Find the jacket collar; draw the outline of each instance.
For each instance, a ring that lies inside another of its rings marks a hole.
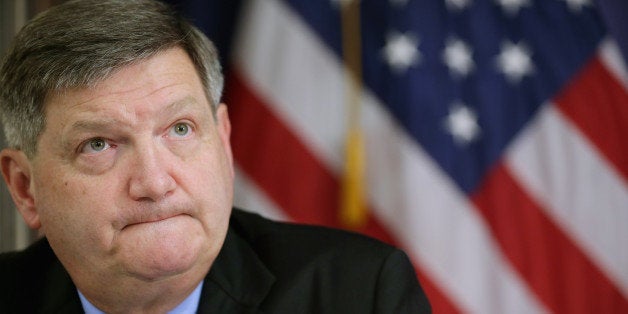
[[[67,272],[54,254],[48,243],[47,239],[42,239],[35,245],[41,246],[44,252],[44,258],[48,258],[52,261],[51,265],[46,271],[42,281],[44,285],[42,298],[41,309],[41,313],[82,313],[83,309],[76,288]]]
[[[229,229],[224,244],[210,271],[205,280],[198,309],[198,313],[224,313],[245,311],[250,312],[256,312],[259,306],[265,298],[274,282],[275,278],[246,241],[230,228]]]

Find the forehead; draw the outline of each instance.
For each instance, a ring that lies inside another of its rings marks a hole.
[[[149,58],[120,69],[104,80],[88,88],[69,89],[49,95],[45,105],[45,109],[47,121],[55,120],[80,119],[81,115],[88,114],[131,114],[140,116],[155,111],[159,111],[161,107],[187,98],[186,104],[197,104],[210,107],[200,79],[193,64],[186,52],[179,48],[171,48]]]

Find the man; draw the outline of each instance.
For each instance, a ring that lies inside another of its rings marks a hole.
[[[407,258],[401,251],[365,237],[328,229],[278,223],[232,208],[233,164],[229,138],[231,128],[226,106],[220,102],[223,81],[216,51],[202,33],[177,16],[164,4],[147,0],[87,1],[66,2],[33,19],[16,37],[0,68],[0,109],[9,147],[0,154],[2,173],[19,212],[30,227],[38,229],[45,237],[24,251],[0,254],[0,313],[128,313],[132,312],[221,313],[386,313],[429,312],[429,305]]]

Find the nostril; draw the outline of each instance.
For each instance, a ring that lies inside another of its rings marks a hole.
[[[157,166],[157,163],[145,163],[131,171],[131,178],[129,181],[129,194],[132,199],[140,201],[159,201],[171,195],[174,191],[176,187],[176,182],[169,168],[161,166]]]

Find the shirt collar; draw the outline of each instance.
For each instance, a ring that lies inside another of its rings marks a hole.
[[[189,296],[181,303],[177,307],[167,313],[171,314],[181,314],[196,313],[200,299],[203,282],[202,280],[201,282]],[[81,303],[86,314],[105,314],[97,308],[87,300],[83,294],[77,289]]]

